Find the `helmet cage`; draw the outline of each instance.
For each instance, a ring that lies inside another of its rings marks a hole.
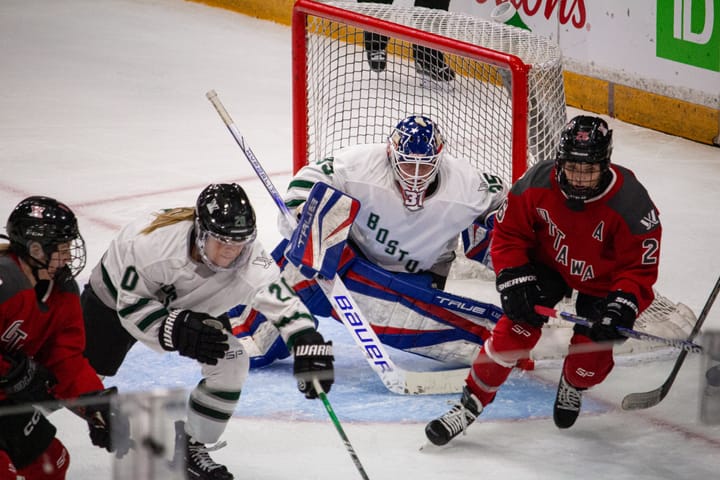
[[[574,200],[587,201],[601,194],[612,181],[613,175],[609,167],[612,150],[612,132],[605,121],[599,117],[577,116],[566,125],[562,133],[555,164],[556,168],[556,179],[563,193],[570,199]],[[597,183],[592,187],[572,185],[567,178],[565,167],[568,162],[586,164],[600,164],[600,175]]]
[[[444,141],[438,128],[434,122],[425,116],[411,116],[401,121],[394,129],[388,139],[389,145],[389,157],[395,180],[400,184],[406,207],[413,209],[422,208],[422,202],[425,193],[437,176],[443,152]]]
[[[8,218],[6,228],[12,251],[22,258],[34,269],[47,269],[53,254],[58,252],[60,244],[69,244],[69,255],[70,259],[65,267],[59,269],[55,274],[54,279],[59,282],[63,280],[63,275],[73,279],[85,268],[87,256],[85,242],[79,231],[76,218],[72,211],[65,205],[52,198],[39,196],[33,196],[21,201],[15,208]],[[39,244],[43,251],[44,259],[33,256],[30,252],[34,243]]]

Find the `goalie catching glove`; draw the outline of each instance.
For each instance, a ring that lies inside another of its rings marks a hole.
[[[177,351],[182,355],[210,365],[217,365],[218,359],[223,358],[229,347],[227,334],[223,332],[223,327],[231,330],[227,317],[221,318],[215,318],[205,313],[201,313],[188,310],[172,310],[163,322],[159,331],[159,338],[161,347],[168,351]]]
[[[0,388],[8,398],[19,403],[33,403],[54,400],[51,390],[57,383],[55,375],[49,370],[21,351],[17,351],[10,353],[0,353],[0,360],[8,365],[7,373],[0,375]]]
[[[129,450],[131,444],[130,435],[130,429],[128,417],[112,404],[113,397],[117,394],[117,387],[111,387],[104,390],[85,394],[78,397],[83,400],[84,405],[73,410],[87,421],[89,429],[89,434],[92,444],[105,449],[109,452],[115,452],[117,458],[123,457]]]
[[[294,375],[297,380],[298,390],[309,399],[317,398],[318,394],[313,383],[313,379],[317,378],[324,392],[328,394],[334,382],[334,375],[332,347],[332,341],[325,342],[321,334],[315,330],[301,335],[294,340]]]

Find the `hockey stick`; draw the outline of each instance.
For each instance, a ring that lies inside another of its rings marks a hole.
[[[361,476],[365,480],[369,480],[369,478],[349,439],[345,433],[318,379],[316,376],[313,380],[313,384],[325,408],[342,440],[356,467]]]
[[[623,327],[616,327],[616,331],[627,338],[642,340],[658,343],[681,349],[687,353],[702,353],[702,347],[694,343],[690,340],[669,339]],[[534,310],[539,314],[565,320],[588,327],[592,325],[591,321],[585,318],[566,312],[559,312],[552,308],[536,305]]]
[[[362,350],[370,366],[378,375],[388,390],[400,394],[432,394],[459,393],[470,368],[443,371],[423,372],[405,371],[395,365],[369,323],[364,316],[349,292],[337,275],[332,279],[317,277],[316,281],[355,342]],[[297,221],[283,201],[281,196],[255,155],[249,147],[215,92],[211,90],[205,94],[218,113],[289,225],[295,228]]]
[[[623,398],[622,407],[625,410],[646,409],[654,406],[661,402],[668,393],[687,355],[688,351],[683,349],[680,353],[669,376],[661,386],[653,390],[645,392],[630,393]],[[719,277],[705,304],[695,325],[688,338],[688,341],[692,341],[699,332],[717,296],[720,289],[720,277]]]

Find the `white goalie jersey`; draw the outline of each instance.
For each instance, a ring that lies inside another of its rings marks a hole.
[[[369,261],[389,271],[413,273],[434,270],[434,266],[448,264],[453,260],[459,233],[469,227],[477,217],[483,219],[499,207],[507,191],[499,177],[478,172],[466,161],[457,159],[446,153],[440,163],[436,189],[427,194],[422,210],[411,211],[404,207],[403,199],[394,179],[392,168],[388,160],[386,144],[354,145],[340,150],[332,157],[306,166],[300,170],[291,182],[285,201],[289,205],[296,205],[305,200],[313,184],[320,181],[327,183],[360,201],[360,211],[351,229],[350,238]]]

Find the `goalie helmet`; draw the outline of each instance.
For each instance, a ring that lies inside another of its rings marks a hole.
[[[251,249],[243,247],[236,259],[224,267],[217,264],[208,257],[207,250],[207,241],[210,236],[222,244],[234,245],[245,247],[254,241],[257,234],[255,214],[249,199],[244,191],[238,184],[211,184],[200,193],[196,203],[195,227],[196,231],[195,239],[199,254],[203,262],[214,271],[236,270],[246,261]]]
[[[86,250],[84,240],[80,234],[76,217],[68,206],[52,198],[43,196],[31,196],[21,201],[14,209],[7,220],[6,229],[7,235],[10,242],[10,249],[34,268],[46,269],[53,253],[57,252],[60,244],[68,243],[70,247],[69,252],[70,260],[63,272],[73,278],[81,272],[86,263]],[[37,258],[31,255],[30,248],[33,243],[38,243],[42,248],[45,259]],[[60,280],[57,273],[55,279]]]
[[[609,168],[612,149],[612,132],[605,121],[599,117],[587,116],[576,116],[566,124],[562,132],[556,160],[556,177],[561,189],[570,200],[586,201],[602,193],[612,181],[613,175]],[[565,166],[569,163],[599,165],[600,169],[598,180],[591,185],[583,185],[577,182],[573,184],[567,177]]]
[[[389,138],[388,153],[394,176],[401,188],[405,206],[411,210],[417,210],[423,207],[424,197],[428,188],[435,179],[438,173],[444,144],[443,138],[437,125],[427,117],[419,115],[414,115],[406,118],[399,122],[393,130]]]

